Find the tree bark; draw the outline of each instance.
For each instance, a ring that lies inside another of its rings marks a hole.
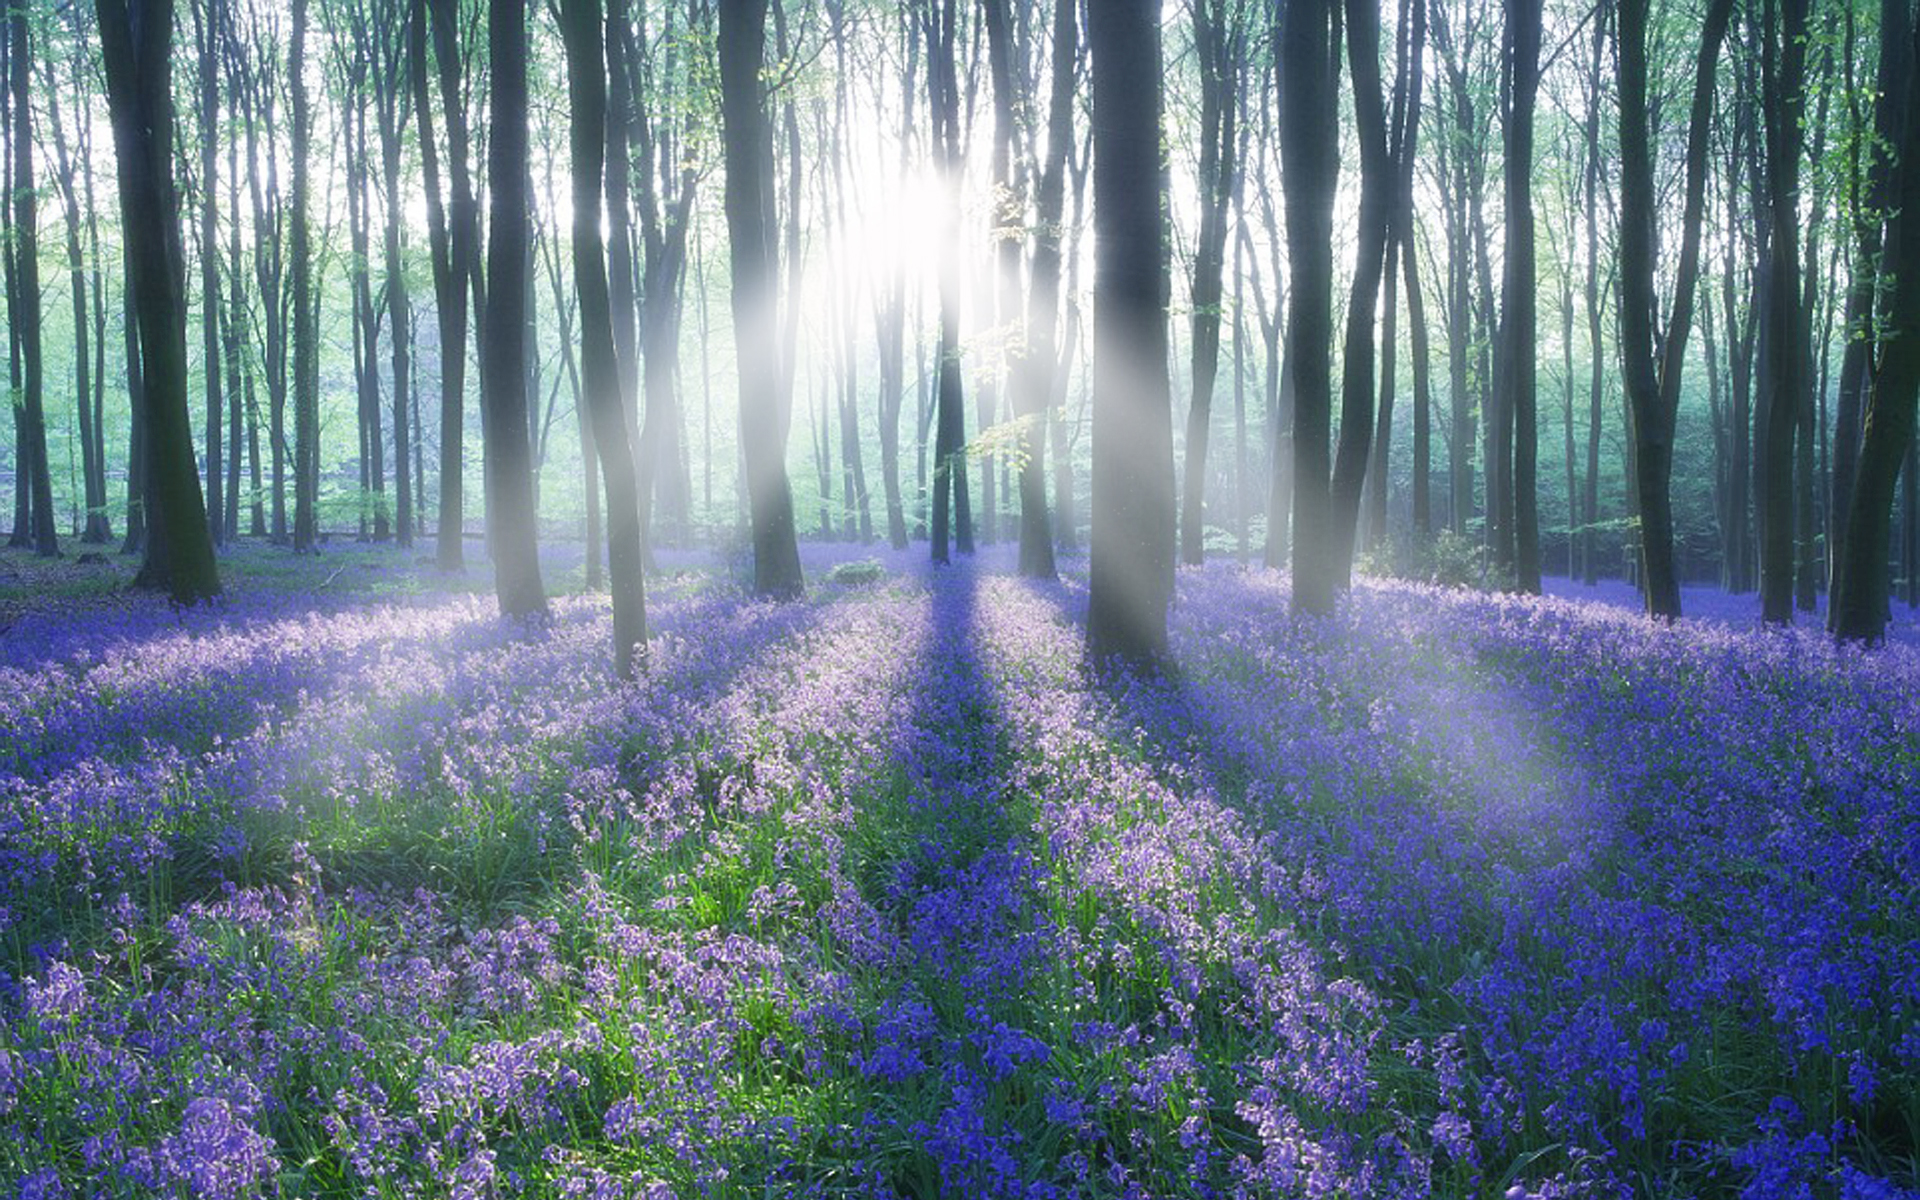
[[[526,315],[529,305],[530,212],[526,0],[489,0],[490,97],[491,119],[488,148],[490,227],[486,276],[490,293],[485,306],[481,370],[482,403],[490,415],[484,434],[484,466],[489,479],[487,516],[494,562],[496,595],[502,616],[513,618],[545,618],[547,607],[537,553],[528,413]]]
[[[139,582],[167,590],[175,603],[194,604],[218,596],[220,585],[195,465],[187,403],[183,263],[172,169],[174,113],[171,91],[172,5],[168,0],[96,0],[114,133],[120,196],[131,283],[137,306],[148,501],[154,510]]]
[[[1920,394],[1920,155],[1912,154],[1915,131],[1920,130],[1920,82],[1914,78],[1920,63],[1920,22],[1882,22],[1882,61],[1896,60],[1892,79],[1902,81],[1900,103],[1883,108],[1882,138],[1901,149],[1894,185],[1896,205],[1885,234],[1885,270],[1894,280],[1886,311],[1887,336],[1883,339],[1867,405],[1857,476],[1850,501],[1841,585],[1831,602],[1839,611],[1834,631],[1845,639],[1873,643],[1884,637],[1891,597],[1891,511],[1903,462],[1909,469],[1907,520],[1909,540],[1914,532],[1912,465],[1917,398]]]
[[[33,136],[31,94],[32,44],[29,31],[34,16],[25,4],[14,4],[8,12],[12,142],[13,239],[11,246],[16,265],[17,290],[10,315],[19,342],[22,371],[23,456],[16,469],[27,471],[31,496],[31,542],[38,557],[59,557],[58,531],[53,510],[44,403],[44,370],[38,252],[37,197],[33,166]]]
[[[1766,151],[1765,175],[1769,245],[1766,261],[1765,328],[1759,402],[1764,424],[1760,461],[1761,591],[1763,621],[1774,624],[1791,623],[1794,597],[1794,522],[1793,453],[1800,405],[1805,403],[1806,375],[1805,327],[1801,315],[1799,240],[1799,174],[1808,0],[1765,0],[1762,19],[1762,88]]]
[[[1094,116],[1095,313],[1092,529],[1087,643],[1094,661],[1152,671],[1168,662],[1167,611],[1172,596],[1175,547],[1175,500],[1166,312],[1168,287],[1161,165],[1161,69],[1158,0],[1103,0],[1087,10]]]
[[[1291,299],[1286,358],[1293,388],[1294,509],[1292,608],[1299,613],[1331,614],[1344,573],[1338,561],[1340,543],[1334,528],[1330,451],[1331,397],[1332,210],[1339,169],[1337,140],[1328,136],[1327,116],[1337,100],[1337,71],[1332,32],[1334,12],[1331,0],[1288,0],[1279,15],[1280,133]]]
[[[761,81],[769,0],[719,0],[718,42],[726,176],[725,205],[731,247],[732,307],[736,336],[741,403],[741,435],[754,548],[756,594],[779,599],[798,599],[804,588],[793,517],[793,502],[785,462],[786,423],[781,392],[781,340],[778,309],[772,138]]]

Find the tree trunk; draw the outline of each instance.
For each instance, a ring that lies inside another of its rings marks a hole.
[[[14,210],[12,249],[16,264],[17,290],[10,313],[20,347],[24,393],[22,397],[23,452],[16,468],[27,472],[31,494],[31,542],[38,557],[59,557],[58,531],[53,510],[45,421],[41,298],[38,257],[37,197],[33,166],[33,141],[30,81],[33,60],[29,29],[34,18],[26,4],[15,4],[8,12],[10,48],[12,185]]]
[[[1087,10],[1092,73],[1096,242],[1092,521],[1087,633],[1090,655],[1098,662],[1155,670],[1168,660],[1167,612],[1172,596],[1175,549],[1175,500],[1166,314],[1168,283],[1161,170],[1161,70],[1158,0],[1103,0]]]
[[[293,127],[292,149],[292,194],[290,225],[290,286],[293,293],[292,362],[295,429],[293,547],[296,553],[317,549],[317,500],[319,451],[318,382],[318,332],[310,228],[310,132],[312,121],[305,80],[308,0],[292,0],[292,35],[288,59]]]
[[[1358,253],[1349,296],[1343,348],[1340,427],[1332,483],[1333,515],[1330,565],[1337,590],[1345,590],[1350,581],[1360,505],[1374,432],[1376,317],[1384,268],[1395,179],[1389,152],[1379,64],[1379,9],[1371,0],[1346,0],[1347,49],[1355,102],[1355,124],[1362,162],[1358,222]]]
[[[1192,4],[1193,30],[1201,87],[1201,141],[1198,166],[1201,215],[1190,284],[1192,395],[1188,410],[1179,553],[1184,563],[1198,566],[1204,559],[1204,503],[1213,391],[1218,371],[1223,283],[1228,217],[1239,171],[1235,158],[1240,78],[1240,33],[1227,6],[1219,0],[1197,0]]]
[[[1804,323],[1801,317],[1799,242],[1799,165],[1808,0],[1765,0],[1762,19],[1762,86],[1766,147],[1765,173],[1769,246],[1766,264],[1765,329],[1759,403],[1764,422],[1760,464],[1762,620],[1785,625],[1792,620],[1794,575],[1794,520],[1793,453],[1799,410],[1807,385]]]
[[[772,138],[761,83],[768,0],[721,0],[718,9],[718,44],[726,176],[725,205],[731,246],[732,306],[736,336],[741,404],[741,436],[754,547],[756,593],[779,599],[799,598],[804,588],[793,517],[793,502],[785,464],[786,423],[781,393],[781,341],[778,309]]]
[[[1700,226],[1704,204],[1708,127],[1711,111],[1714,68],[1731,13],[1731,0],[1711,0],[1697,57],[1688,132],[1682,242],[1671,309],[1664,335],[1657,339],[1651,325],[1653,310],[1655,192],[1647,120],[1647,0],[1625,0],[1618,9],[1621,165],[1620,306],[1620,352],[1632,426],[1632,469],[1639,512],[1643,592],[1649,616],[1670,619],[1680,616],[1679,580],[1674,559],[1670,484],[1674,432],[1685,347],[1693,322],[1694,293],[1699,269]]]
[[[1330,451],[1331,396],[1332,210],[1339,169],[1338,142],[1327,135],[1325,115],[1336,107],[1337,80],[1332,35],[1335,14],[1331,0],[1290,0],[1280,12],[1277,34],[1280,78],[1281,146],[1291,289],[1287,360],[1293,391],[1294,509],[1292,608],[1303,613],[1330,614],[1344,573],[1338,560],[1341,545],[1334,528]]]
[[[1501,335],[1505,362],[1498,381],[1505,394],[1499,410],[1513,425],[1511,507],[1513,522],[1515,583],[1519,591],[1536,595],[1542,590],[1538,519],[1537,466],[1538,451],[1536,364],[1537,317],[1534,220],[1532,192],[1534,108],[1538,87],[1542,13],[1541,0],[1507,0],[1507,93],[1505,179],[1505,247]]]
[[[210,535],[215,546],[225,543],[227,532],[224,522],[222,425],[225,417],[222,387],[222,349],[219,336],[220,278],[217,190],[219,122],[219,97],[217,32],[221,19],[220,0],[205,0],[192,6],[199,35],[201,241],[200,246],[202,294],[203,373],[205,381],[206,421],[205,496]]]
[[[1893,214],[1886,225],[1884,270],[1894,281],[1886,309],[1886,330],[1867,405],[1858,471],[1850,502],[1841,585],[1831,602],[1839,611],[1834,631],[1843,638],[1871,643],[1884,637],[1891,596],[1891,509],[1903,463],[1908,466],[1907,526],[1910,551],[1915,527],[1914,485],[1912,474],[1916,397],[1920,395],[1920,157],[1910,152],[1920,123],[1920,82],[1914,78],[1920,63],[1920,23],[1882,20],[1882,66],[1892,61],[1891,79],[1900,81],[1898,104],[1882,108],[1881,136],[1902,149],[1895,176]],[[1913,569],[1909,566],[1909,603],[1913,596]]]
[[[561,15],[566,55],[571,121],[574,280],[579,303],[582,385],[606,484],[609,570],[612,594],[615,670],[620,678],[632,678],[645,660],[647,639],[640,525],[634,459],[614,342],[605,250],[600,231],[600,214],[607,163],[607,72],[600,0],[564,0]]]
[[[496,594],[502,616],[513,618],[545,617],[547,609],[537,552],[528,413],[526,315],[529,305],[529,159],[526,0],[489,0],[490,105],[492,117],[488,145],[488,183],[490,191],[490,230],[486,276],[490,292],[485,308],[481,369],[482,403],[490,416],[484,432],[484,466],[489,479],[487,516],[494,562]]]
[[[184,269],[172,172],[174,114],[170,87],[172,6],[167,0],[98,0],[97,9],[115,141],[121,208],[133,293],[137,302],[148,498],[154,510],[140,582],[167,590],[176,604],[193,604],[218,596],[220,586],[194,459],[187,399],[184,305]]]

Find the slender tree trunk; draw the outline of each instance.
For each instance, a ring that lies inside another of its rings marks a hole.
[[[295,427],[293,549],[298,553],[317,549],[317,500],[319,451],[318,386],[318,334],[310,227],[310,132],[312,121],[305,79],[308,0],[292,0],[292,35],[288,60],[293,127],[292,154],[293,177],[290,228],[290,286],[293,293],[293,384]]]
[[[1332,481],[1332,538],[1330,563],[1336,590],[1345,590],[1350,582],[1359,513],[1374,433],[1376,317],[1384,268],[1395,179],[1389,152],[1379,64],[1379,10],[1373,0],[1345,0],[1348,58],[1355,100],[1355,122],[1361,161],[1361,187],[1358,222],[1358,254],[1349,295],[1341,377],[1341,418]]]
[[[444,119],[447,125],[450,202],[448,213],[448,260],[455,291],[465,283],[476,325],[483,319],[485,297],[478,210],[468,163],[469,134],[461,82],[464,72],[456,25],[457,0],[428,0]],[[442,570],[460,570],[464,562],[464,381],[468,324],[465,299],[449,292],[443,305],[441,490],[437,560]],[[482,405],[483,428],[487,409]]]
[[[1238,175],[1236,126],[1240,85],[1240,33],[1227,6],[1219,0],[1195,0],[1191,7],[1201,89],[1201,139],[1199,163],[1201,218],[1190,285],[1192,395],[1188,410],[1179,553],[1183,562],[1196,566],[1204,560],[1205,521],[1204,505],[1213,393],[1218,371],[1225,252],[1229,214]]]
[[[647,636],[639,511],[633,453],[614,342],[605,249],[600,231],[600,215],[607,164],[607,73],[600,0],[564,0],[561,17],[568,69],[568,92],[572,117],[570,142],[573,177],[573,232],[574,276],[580,315],[582,384],[596,445],[605,450],[600,458],[607,491],[608,559],[612,593],[615,669],[620,678],[631,678],[645,662]]]
[[[781,341],[776,289],[778,280],[772,139],[761,82],[768,0],[719,0],[718,43],[726,173],[725,206],[731,245],[732,305],[738,351],[741,405],[741,436],[754,546],[756,593],[780,599],[798,598],[804,588],[793,518],[793,502],[785,464],[786,423],[781,393]]]
[[[45,422],[41,292],[39,283],[37,201],[33,164],[33,136],[30,80],[33,60],[30,28],[34,17],[25,4],[14,4],[8,12],[11,83],[12,180],[14,211],[12,249],[18,286],[10,313],[20,347],[24,393],[22,399],[23,451],[17,468],[28,472],[31,492],[31,541],[39,557],[59,557],[58,533],[53,508]]]
[[[1516,587],[1524,593],[1539,594],[1541,587],[1537,477],[1538,442],[1536,365],[1537,317],[1534,220],[1532,192],[1534,108],[1538,88],[1542,14],[1542,0],[1507,0],[1507,110],[1505,173],[1505,247],[1501,335],[1505,362],[1498,381],[1506,393],[1499,410],[1511,419],[1513,430],[1512,510]]]
[[[1682,243],[1671,311],[1664,336],[1657,341],[1651,324],[1654,307],[1654,186],[1647,120],[1647,0],[1624,0],[1618,10],[1622,225],[1619,249],[1621,358],[1633,436],[1632,471],[1641,522],[1640,537],[1643,589],[1648,615],[1669,620],[1680,615],[1679,580],[1674,558],[1670,483],[1674,432],[1685,347],[1693,322],[1694,293],[1699,269],[1700,227],[1704,205],[1708,126],[1711,109],[1714,65],[1731,13],[1731,0],[1712,0],[1698,51],[1688,133]]]
[[[484,463],[489,480],[487,516],[494,561],[496,594],[502,616],[514,618],[545,617],[547,608],[537,552],[528,414],[526,315],[529,305],[530,210],[526,0],[489,0],[490,105],[492,116],[488,146],[488,181],[491,197],[487,273],[490,293],[485,306],[481,366],[482,403],[491,415],[485,430]]]
[[[228,534],[224,522],[222,425],[225,417],[222,384],[222,349],[219,337],[220,285],[218,196],[219,90],[217,40],[221,19],[220,0],[201,0],[193,6],[196,24],[199,28],[200,154],[202,329],[203,376],[205,381],[206,420],[205,497],[211,538],[216,547],[224,543]]]
[[[1793,607],[1794,564],[1793,451],[1800,407],[1807,384],[1803,321],[1800,314],[1799,205],[1800,120],[1804,105],[1804,66],[1808,0],[1765,0],[1762,19],[1762,86],[1765,121],[1767,216],[1769,225],[1763,351],[1759,404],[1766,427],[1761,446],[1761,587],[1763,620],[1777,624],[1791,623]]]

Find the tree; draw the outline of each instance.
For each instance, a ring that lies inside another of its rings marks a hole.
[[[1162,203],[1159,5],[1155,0],[1106,0],[1089,6],[1087,31],[1092,67],[1095,238],[1092,525],[1087,643],[1094,660],[1153,670],[1168,659],[1167,611],[1172,595],[1175,543],[1174,480],[1166,315],[1168,276]]]
[[[193,604],[218,596],[220,585],[193,453],[188,411],[184,308],[184,269],[176,195],[172,178],[174,113],[171,88],[172,5],[169,0],[96,0],[114,134],[124,236],[137,314],[146,482],[144,499],[151,518],[139,583],[167,590],[176,604]]]
[[[933,127],[933,156],[943,195],[943,220],[946,226],[939,267],[940,316],[936,374],[934,473],[931,524],[931,557],[936,564],[948,563],[950,531],[960,553],[973,553],[973,530],[965,455],[964,402],[960,336],[961,278],[959,190],[963,153],[959,129],[961,102],[955,52],[958,0],[928,0],[922,12],[922,34],[928,49],[929,109]]]
[[[1198,166],[1201,212],[1190,285],[1192,395],[1188,413],[1180,534],[1180,560],[1198,566],[1204,559],[1204,503],[1213,391],[1218,372],[1223,285],[1228,216],[1238,185],[1239,168],[1236,159],[1242,34],[1237,13],[1228,11],[1225,0],[1189,0],[1201,88],[1201,141]]]
[[[294,453],[294,510],[292,544],[296,554],[317,549],[317,499],[319,476],[318,318],[310,226],[310,149],[312,118],[305,79],[308,0],[292,0],[292,34],[287,58],[292,119],[292,191],[289,236],[290,249],[289,286],[292,292],[292,367],[295,426]]]
[[[20,406],[22,458],[17,468],[26,472],[30,491],[31,543],[40,557],[58,557],[59,549],[53,506],[44,409],[44,376],[41,302],[38,257],[37,200],[34,178],[31,92],[33,11],[26,4],[10,4],[7,16],[9,38],[8,73],[11,95],[11,130],[13,214],[11,315],[23,371]]]
[[[495,572],[495,590],[502,616],[513,618],[545,617],[547,607],[537,554],[528,413],[526,318],[530,235],[527,0],[489,0],[490,97],[491,119],[488,149],[490,220],[486,273],[490,294],[485,306],[481,366],[482,403],[489,415],[484,428],[484,467],[489,480],[487,517]]]
[[[1896,203],[1886,227],[1884,269],[1894,281],[1886,310],[1886,330],[1873,371],[1859,459],[1847,518],[1847,533],[1839,587],[1832,601],[1839,614],[1833,628],[1840,637],[1870,643],[1884,637],[1891,587],[1889,562],[1894,492],[1904,461],[1910,473],[1920,378],[1920,154],[1915,151],[1915,134],[1920,128],[1920,22],[1914,22],[1905,0],[1888,0],[1883,6],[1881,51],[1884,77],[1898,86],[1898,101],[1881,108],[1881,136],[1899,152],[1894,189]]]
[[[1335,108],[1337,78],[1332,35],[1334,12],[1331,0],[1287,0],[1278,17],[1280,136],[1291,298],[1286,357],[1293,387],[1294,522],[1291,605],[1297,613],[1330,614],[1344,570],[1336,560],[1339,544],[1334,527],[1330,450],[1331,396],[1332,209],[1339,168],[1337,140],[1328,136],[1324,116]]]
[[[609,573],[612,592],[615,668],[620,678],[631,678],[644,658],[647,635],[641,552],[641,528],[634,459],[613,336],[605,246],[599,228],[606,170],[608,77],[600,0],[563,0],[561,12],[571,114],[570,148],[572,165],[573,263],[580,318],[582,385],[606,487]]]
[[[1518,590],[1537,595],[1542,588],[1536,487],[1537,439],[1536,351],[1537,323],[1534,216],[1532,194],[1534,108],[1538,89],[1542,13],[1540,0],[1506,0],[1506,71],[1505,246],[1501,328],[1501,367],[1498,373],[1501,455],[1511,454],[1512,553]]]
[[[1663,331],[1654,332],[1654,224],[1656,217],[1652,154],[1647,123],[1647,0],[1623,0],[1618,9],[1621,197],[1619,338],[1622,370],[1632,428],[1634,489],[1639,512],[1643,594],[1649,615],[1669,619],[1680,616],[1678,577],[1673,554],[1673,523],[1670,490],[1674,432],[1685,346],[1693,323],[1692,313],[1700,260],[1700,244],[1715,63],[1730,20],[1732,0],[1711,0],[1697,55],[1688,132],[1681,250],[1670,315]]]
[[[211,537],[217,546],[225,541],[230,531],[224,525],[222,424],[225,416],[222,387],[222,360],[218,317],[221,301],[218,206],[219,80],[218,28],[222,19],[221,0],[200,0],[192,6],[197,29],[200,101],[200,256],[202,301],[203,367],[206,408],[206,504]]]
[[[1078,6],[1074,0],[1055,0],[1046,157],[1039,180],[1024,340],[1012,376],[1016,414],[1028,422],[1024,430],[1020,483],[1021,519],[1018,568],[1027,578],[1050,579],[1057,573],[1047,503],[1043,457],[1046,411],[1051,405],[1057,371],[1064,204],[1068,160],[1073,140],[1073,116],[1078,56]],[[1053,453],[1065,457],[1068,448],[1056,442]]]
[[[741,436],[754,549],[756,594],[779,599],[798,598],[804,587],[793,517],[793,502],[785,464],[787,420],[781,393],[781,340],[777,300],[772,138],[761,78],[769,0],[719,0],[718,44],[726,174],[725,205],[731,247],[732,307],[739,363]]]
[[[1765,306],[1758,414],[1760,425],[1760,544],[1762,616],[1769,623],[1786,624],[1792,620],[1794,573],[1793,451],[1807,382],[1806,327],[1800,290],[1799,169],[1801,150],[1808,0],[1765,0],[1760,17],[1762,98],[1765,144],[1765,201],[1767,242],[1761,290]]]

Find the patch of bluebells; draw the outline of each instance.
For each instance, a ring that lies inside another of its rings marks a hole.
[[[17,918],[0,1047],[0,1172],[24,1194],[150,1193],[626,1197],[786,1195],[1092,1197],[1614,1196],[1661,1177],[1703,1194],[1903,1196],[1914,1182],[1885,1126],[1915,1089],[1914,932],[1914,662],[1705,625],[1658,630],[1594,607],[1364,585],[1332,622],[1293,621],[1282,579],[1218,570],[1182,574],[1176,687],[1094,678],[1083,661],[1079,586],[1037,589],[969,566],[931,573],[883,555],[890,577],[775,608],[693,582],[657,593],[651,677],[630,687],[607,680],[605,602],[563,600],[545,631],[503,628],[478,601],[337,607],[122,638],[110,669],[77,652],[17,659],[39,729],[0,782],[0,899]],[[79,756],[53,746],[61,729],[92,730]]]

